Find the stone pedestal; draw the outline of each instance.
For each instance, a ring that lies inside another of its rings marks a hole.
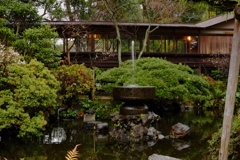
[[[120,114],[123,115],[136,115],[147,114],[148,112],[148,107],[145,103],[144,105],[144,101],[154,99],[155,95],[155,87],[153,86],[142,86],[134,85],[131,85],[127,86],[113,87],[113,99],[115,100],[119,100],[125,102],[123,106],[120,109]]]

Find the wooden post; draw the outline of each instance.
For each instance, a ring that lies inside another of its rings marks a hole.
[[[239,71],[240,57],[240,19],[238,18],[240,14],[240,6],[236,6],[235,11],[235,19],[234,32],[232,45],[232,49],[230,63],[229,74],[228,78],[227,91],[225,105],[224,116],[222,130],[221,143],[221,147],[219,153],[219,160],[227,160],[228,158],[228,150],[231,133],[232,122],[234,109],[235,97],[237,87]]]

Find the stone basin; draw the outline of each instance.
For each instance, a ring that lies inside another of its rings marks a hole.
[[[149,100],[154,99],[155,95],[155,87],[153,86],[144,86],[128,85],[130,86],[125,86],[113,87],[113,98],[116,100]]]
[[[148,108],[146,104],[144,104],[144,101],[154,99],[155,95],[155,87],[153,86],[142,86],[134,85],[131,85],[127,86],[113,87],[113,99],[115,100],[119,100],[125,102],[121,107],[120,110],[120,114],[125,115],[134,115],[147,114],[148,112]]]

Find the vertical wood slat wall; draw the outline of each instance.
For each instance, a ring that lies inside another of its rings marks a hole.
[[[231,54],[231,48],[232,40],[232,36],[200,36],[200,54]]]

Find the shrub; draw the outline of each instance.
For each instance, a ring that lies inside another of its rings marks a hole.
[[[210,95],[209,95],[207,100],[206,101],[205,105],[209,107],[217,108],[221,110],[225,107],[222,106],[224,106],[226,91],[226,84],[221,81],[217,81],[211,78],[212,77],[205,76],[204,79],[208,82],[210,86],[209,88],[210,92]]]
[[[240,110],[239,108],[236,116],[235,114],[235,116],[232,123],[231,137],[229,147],[228,159],[231,160],[235,160],[240,159],[240,154],[239,150],[240,146]],[[212,139],[208,141],[209,143],[209,151],[213,160],[217,159],[219,151],[220,145],[221,136],[222,130],[220,129],[219,131],[213,134]]]
[[[82,64],[80,65],[75,64],[70,66],[65,65],[58,67],[55,71],[54,69],[53,73],[61,84],[60,86],[61,86],[60,90],[58,92],[58,101],[59,105],[61,105],[65,106],[69,108],[73,107],[74,104],[80,104],[81,99],[81,95],[90,95],[94,89],[94,84],[93,73],[94,73],[92,69],[88,68]]]
[[[177,65],[162,59],[156,58],[142,58],[135,61],[135,71],[132,70],[132,61],[126,61],[118,68],[113,68],[108,70],[97,76],[97,81],[105,85],[100,88],[108,92],[111,91],[113,86],[126,86],[130,84],[136,84],[144,86],[156,86],[156,95],[159,99],[163,99],[174,100],[179,102],[193,100],[200,102],[205,101],[210,94],[209,89],[209,83],[202,77],[193,74],[193,70],[189,67],[181,64]]]
[[[41,131],[44,129],[44,125],[47,123],[45,119],[46,118],[55,111],[57,94],[56,93],[58,89],[59,83],[56,79],[46,67],[41,63],[35,60],[31,60],[29,64],[19,64],[15,63],[9,64],[4,68],[4,72],[1,67],[0,70],[1,74],[0,79],[0,130],[7,128],[16,128],[19,132],[18,136],[23,136],[29,133],[37,135],[41,135]]]

